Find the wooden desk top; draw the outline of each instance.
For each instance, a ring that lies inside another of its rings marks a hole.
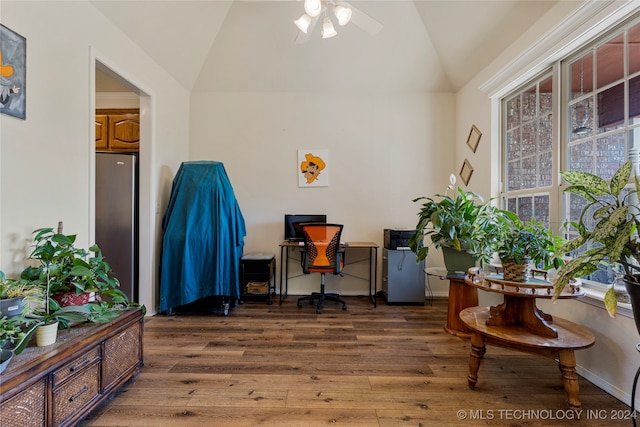
[[[534,350],[543,348],[550,349],[582,349],[590,347],[595,343],[595,337],[591,331],[579,325],[554,315],[553,324],[558,333],[558,338],[545,337],[531,332],[523,326],[489,326],[485,324],[490,315],[490,307],[470,307],[460,312],[460,318],[470,329],[505,345],[512,348],[520,348],[526,350]]]

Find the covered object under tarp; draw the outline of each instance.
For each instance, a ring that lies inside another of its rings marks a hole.
[[[204,298],[219,296],[240,299],[239,265],[246,233],[245,223],[223,164],[215,161],[193,161],[182,163],[174,179],[169,204],[163,220],[163,239],[160,276],[160,312],[170,311],[176,307],[188,304]]]

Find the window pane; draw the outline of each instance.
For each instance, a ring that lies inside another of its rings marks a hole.
[[[516,160],[508,163],[507,166],[508,186],[508,190],[519,190],[521,187],[521,172],[520,161]]]
[[[624,39],[622,33],[598,48],[596,52],[597,68],[597,87],[601,88],[621,79],[624,77]]]
[[[569,86],[571,89],[568,99],[572,100],[582,96],[593,91],[593,53],[591,51],[569,65]]]
[[[534,216],[537,221],[543,221],[549,228],[550,214],[550,204],[549,195],[538,195],[534,197]]]
[[[630,124],[638,123],[640,118],[640,76],[638,76],[629,80],[629,114]]]
[[[521,156],[526,157],[530,156],[535,155],[537,151],[536,134],[536,127],[534,123],[523,125],[522,129],[522,133]]]
[[[522,182],[521,189],[531,189],[537,187],[537,159],[534,155],[533,157],[527,157],[522,160],[521,173]]]
[[[571,119],[571,123],[570,127],[571,131],[570,136],[570,141],[575,141],[584,138],[592,136],[593,132],[593,120],[592,115],[593,107],[591,98],[587,98],[574,104],[569,107],[569,115]]]
[[[523,221],[530,221],[533,216],[532,198],[529,195],[524,197],[518,197],[518,205],[517,214],[519,218]]]
[[[608,179],[612,178],[615,172],[621,167],[625,160],[625,154],[624,133],[620,132],[597,140],[596,157],[596,169],[595,174],[604,179]]]
[[[624,83],[620,83],[597,94],[598,104],[598,133],[609,131],[621,128],[624,126]]]
[[[522,93],[522,119],[523,123],[534,119],[537,115],[536,90],[536,86],[532,87]]]
[[[520,125],[520,96],[518,95],[507,102],[506,111],[507,109],[507,129],[512,129]]]
[[[517,199],[515,198],[509,198],[507,201],[507,205],[506,209],[512,212],[516,212],[517,210]]]
[[[541,117],[547,116],[549,120],[551,120],[553,95],[552,97],[552,84],[553,80],[551,76],[539,83],[540,115]]]
[[[640,24],[639,24],[629,29],[627,37],[628,43],[628,53],[629,73],[630,75],[640,71]]]
[[[551,151],[540,153],[539,160],[539,169],[540,173],[539,180],[539,187],[548,187],[552,185],[552,176],[553,156]]]
[[[570,170],[594,173],[594,166],[593,145],[592,141],[587,141],[587,142],[574,145],[569,148],[569,160]]]

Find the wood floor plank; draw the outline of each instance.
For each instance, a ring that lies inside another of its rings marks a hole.
[[[155,316],[145,319],[144,340],[144,366],[137,378],[128,383],[115,397],[79,424],[86,427],[129,426],[277,426],[324,426],[331,424],[354,426],[557,426],[572,425],[607,426],[630,425],[630,420],[595,419],[567,419],[569,411],[559,369],[553,360],[512,350],[489,346],[481,365],[476,390],[470,390],[467,384],[470,344],[468,340],[450,335],[443,330],[447,314],[447,301],[435,299],[433,305],[417,306],[387,305],[380,301],[376,309],[365,297],[347,297],[348,310],[328,306],[319,316],[312,307],[297,307],[293,297],[281,304],[268,305],[261,301],[247,302],[232,309],[228,316],[208,313],[187,313],[171,316]],[[580,377],[580,398],[585,411],[630,410],[624,404]]]

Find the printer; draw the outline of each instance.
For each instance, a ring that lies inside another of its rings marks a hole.
[[[409,250],[409,241],[412,236],[416,233],[416,229],[384,229],[384,248],[392,250]]]

